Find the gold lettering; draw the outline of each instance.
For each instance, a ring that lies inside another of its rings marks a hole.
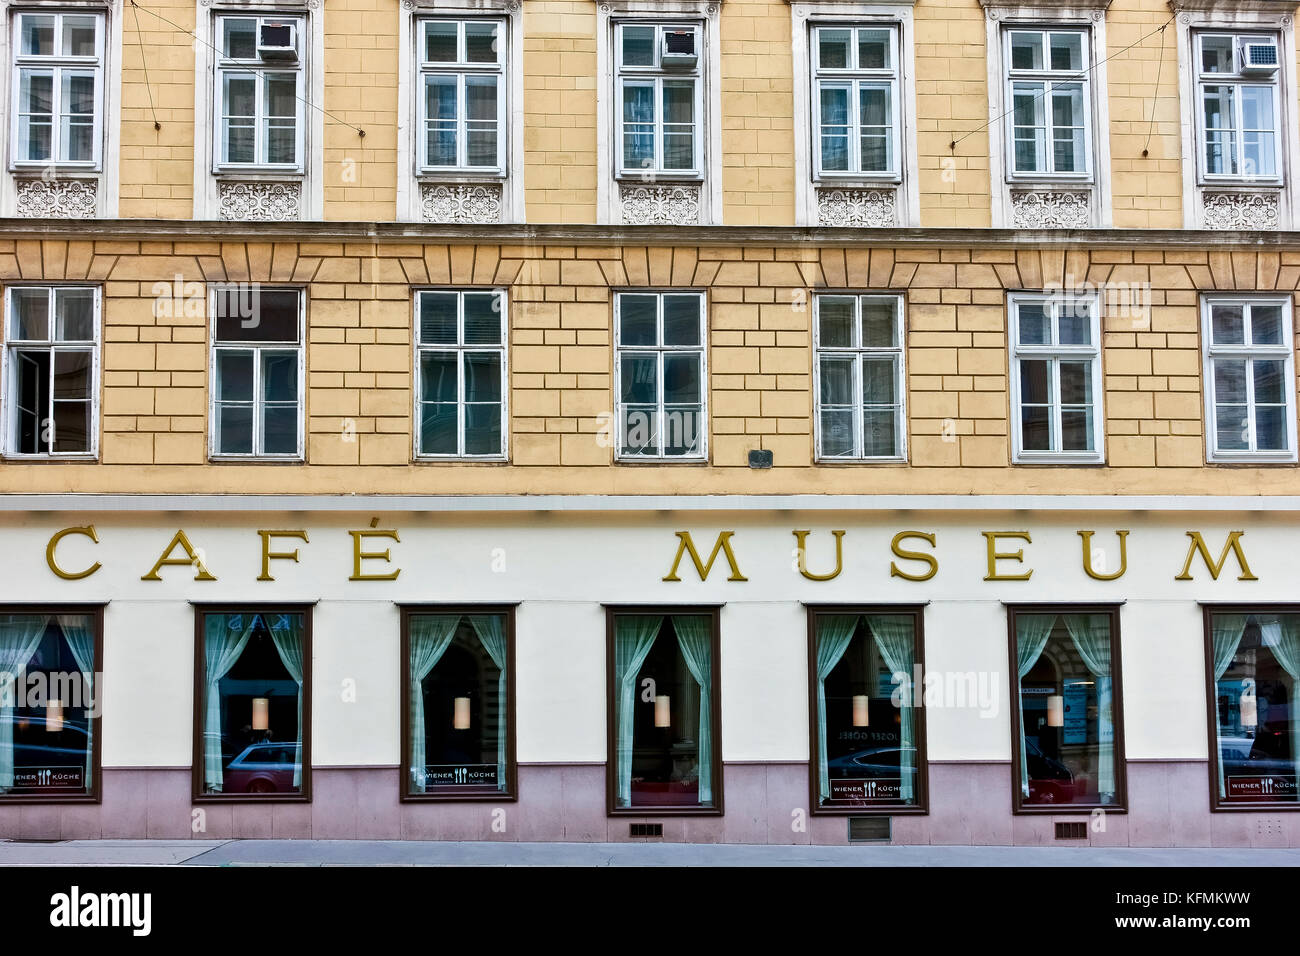
[[[86,536],[97,544],[99,541],[94,524],[86,526],[65,528],[59,531],[50,538],[46,550],[46,557],[47,563],[53,573],[61,579],[70,580],[76,580],[83,579],[91,575],[101,568],[101,564],[97,562],[85,570],[78,572],[70,572],[63,569],[57,564],[55,553],[57,547],[61,540],[66,536],[74,534]]]
[[[143,576],[140,580],[153,581],[163,580],[158,573],[163,566],[181,566],[192,565],[196,568],[195,581],[214,581],[218,579],[211,575],[194,549],[184,531],[178,530],[158,561],[149,573]],[[175,558],[169,557],[178,545],[185,552],[186,558]]]
[[[661,580],[668,582],[676,582],[681,580],[677,575],[678,567],[685,553],[689,554],[702,582],[706,579],[720,551],[725,554],[731,573],[727,581],[747,581],[738,568],[737,562],[729,541],[735,532],[725,531],[719,533],[715,545],[707,563],[703,563],[694,545],[689,532],[681,531],[675,534],[681,540],[670,573]]]
[[[807,579],[818,581],[832,580],[842,572],[842,540],[846,532],[842,530],[836,530],[831,532],[835,539],[836,566],[833,572],[825,574],[817,574],[809,572],[806,565],[806,540],[811,531],[799,531],[792,531],[796,538],[798,571]]]
[[[402,569],[395,569],[388,574],[363,573],[361,565],[362,560],[383,560],[391,563],[390,549],[386,549],[382,552],[368,552],[361,550],[367,538],[387,538],[400,543],[400,538],[396,530],[349,530],[353,540],[353,573],[350,577],[349,581],[383,581],[396,580]],[[377,517],[370,522],[370,528],[375,529],[379,523]]]
[[[1029,532],[1002,531],[998,532],[984,531],[987,547],[987,563],[988,573],[985,577],[984,581],[999,581],[1028,580],[1033,573],[1032,568],[1019,575],[1001,574],[997,571],[996,562],[1003,559],[1023,562],[1023,549],[1013,552],[997,552],[999,538],[1018,539],[1032,544]]]
[[[1207,547],[1199,531],[1189,531],[1184,533],[1192,539],[1182,571],[1174,580],[1193,580],[1190,571],[1193,559],[1198,552],[1209,570],[1213,580],[1217,580],[1230,552],[1235,556],[1242,573],[1237,578],[1242,581],[1259,579],[1251,572],[1240,542],[1243,531],[1230,532],[1217,561],[1212,561]]]
[[[271,559],[286,559],[299,563],[299,549],[285,552],[274,552],[270,550],[271,539],[275,537],[288,537],[297,538],[309,544],[307,532],[303,530],[258,530],[261,541],[261,573],[257,579],[259,581],[275,581],[274,577],[269,573],[269,563]]]
[[[896,557],[924,562],[930,567],[927,573],[915,574],[900,570],[894,561],[890,562],[890,576],[912,581],[925,581],[934,577],[938,569],[937,559],[932,555],[922,552],[904,550],[899,545],[904,539],[915,538],[927,541],[933,548],[936,544],[936,534],[917,531],[903,531],[895,535],[891,541],[891,551]]]
[[[1115,580],[1123,576],[1127,570],[1126,539],[1130,531],[1120,530],[1115,532],[1119,540],[1119,549],[1120,563],[1118,571],[1111,573],[1100,573],[1094,570],[1092,562],[1091,539],[1095,532],[1079,530],[1078,534],[1082,540],[1082,551],[1083,569],[1089,577],[1098,580]]]

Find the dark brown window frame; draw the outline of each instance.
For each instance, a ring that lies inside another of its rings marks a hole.
[[[518,802],[516,715],[516,604],[398,604],[400,615],[401,718],[401,761],[399,769],[399,801],[412,803],[435,802]],[[443,788],[416,794],[410,790],[408,768],[410,760],[411,732],[409,721],[411,694],[409,659],[409,622],[412,615],[431,614],[503,614],[506,620],[507,658],[507,692],[506,791],[481,789]]]
[[[675,604],[606,604],[606,699],[607,758],[605,770],[607,815],[611,817],[692,816],[724,816],[724,776],[722,755],[721,664],[720,604],[679,605]],[[619,807],[615,805],[616,790],[615,769],[617,765],[616,716],[614,624],[616,617],[622,615],[653,615],[669,616],[680,615],[709,616],[711,620],[713,686],[711,696],[711,732],[715,735],[712,761],[714,800],[712,806],[651,806]]]
[[[1009,603],[1005,605],[1008,632],[1010,708],[1011,714],[1011,786],[1013,815],[1064,815],[1102,810],[1107,813],[1126,814],[1128,810],[1127,780],[1124,735],[1120,615],[1121,602],[1079,603]],[[1111,667],[1113,722],[1113,746],[1116,787],[1114,803],[1034,804],[1025,803],[1020,790],[1020,775],[1021,700],[1017,658],[1016,617],[1020,614],[1108,614],[1111,619]]]
[[[840,806],[822,807],[819,802],[818,783],[817,668],[816,664],[817,644],[816,618],[820,615],[906,615],[914,618],[915,663],[925,667],[924,644],[924,604],[805,604],[807,620],[809,739],[810,748],[808,760],[810,809],[815,816],[887,816],[928,814],[928,759],[924,703],[913,708],[917,753],[917,791],[915,803],[870,804],[858,807]],[[923,688],[913,687],[913,695],[923,695]]]
[[[311,704],[313,613],[315,603],[290,602],[284,603],[251,602],[247,603],[205,603],[191,602],[195,617],[194,662],[194,710],[192,748],[192,799],[194,803],[311,803]],[[212,794],[203,792],[203,723],[206,717],[205,692],[204,618],[209,614],[267,614],[276,613],[300,613],[304,615],[303,648],[303,667],[302,786],[299,794]]]
[[[0,614],[44,613],[49,614],[84,614],[92,617],[96,633],[94,649],[94,674],[96,678],[92,691],[96,715],[91,717],[92,733],[92,776],[90,792],[85,794],[44,795],[40,794],[0,794],[0,804],[100,804],[102,800],[102,715],[103,705],[101,680],[103,672],[104,603],[8,603],[0,605]]]
[[[1300,614],[1300,604],[1272,603],[1224,603],[1200,602],[1203,619],[1203,639],[1205,658],[1205,675],[1204,682],[1206,691],[1208,743],[1208,781],[1211,812],[1233,813],[1248,812],[1294,812],[1300,810],[1300,802],[1253,801],[1249,803],[1233,803],[1219,800],[1218,791],[1218,764],[1220,757],[1216,684],[1214,672],[1211,618],[1214,613],[1234,613],[1252,615],[1273,613]]]

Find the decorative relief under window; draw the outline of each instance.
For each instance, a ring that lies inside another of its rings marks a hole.
[[[1203,197],[1203,228],[1217,230],[1269,230],[1278,228],[1280,201],[1278,192],[1255,193],[1234,191],[1230,192],[1204,192]]]
[[[700,219],[701,186],[693,184],[655,186],[648,185],[619,184],[619,191],[623,223],[633,225],[687,225],[698,224]]]
[[[503,188],[501,184],[489,184],[471,185],[422,183],[420,187],[422,216],[425,222],[485,224],[501,222]]]
[[[896,201],[897,189],[891,188],[855,189],[849,188],[817,188],[817,202],[818,225],[825,226],[888,227],[898,225],[898,217]]]
[[[293,221],[300,219],[302,184],[297,182],[271,183],[221,182],[219,186],[219,219],[233,221]]]
[[[16,212],[19,217],[45,218],[95,218],[96,212],[97,180],[83,179],[20,179],[15,179],[16,195]]]
[[[1090,192],[1042,190],[1018,191],[1012,190],[1011,197],[1013,214],[1012,227],[1023,229],[1088,228],[1092,225]]]

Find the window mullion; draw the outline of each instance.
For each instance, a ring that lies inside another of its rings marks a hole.
[[[1256,417],[1254,379],[1254,357],[1248,354],[1245,361],[1246,411],[1246,421],[1248,441],[1248,449],[1252,452],[1258,451],[1255,423]]]
[[[1052,371],[1050,383],[1051,391],[1049,398],[1051,412],[1050,416],[1053,432],[1049,437],[1049,447],[1051,451],[1058,453],[1064,451],[1062,430],[1063,404],[1060,386],[1060,380],[1061,360],[1059,356],[1053,356],[1051,360],[1051,367]]]
[[[862,367],[864,355],[863,351],[857,351],[854,355],[854,387],[853,398],[854,402],[853,417],[855,431],[854,436],[854,457],[859,458],[865,457],[866,452],[864,435],[865,417],[864,407],[865,399],[865,392],[862,374]]]
[[[252,455],[257,456],[263,455],[264,451],[261,421],[262,369],[262,357],[261,350],[253,347],[252,351],[253,379],[253,392],[251,398],[252,435]]]

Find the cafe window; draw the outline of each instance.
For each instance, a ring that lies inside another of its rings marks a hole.
[[[102,669],[102,609],[98,607],[33,608],[17,607],[0,608],[0,800],[28,801],[99,800],[99,719],[97,676]]]
[[[1297,698],[1300,691],[1300,605],[1277,608],[1206,608],[1207,663],[1214,677],[1210,683],[1212,806],[1216,809],[1300,808],[1300,791],[1296,785],[1300,771],[1300,707]]]
[[[196,687],[196,723],[194,793],[197,798],[307,799],[309,792],[310,754],[310,611],[301,605],[269,608],[250,607],[206,608],[197,612]]]
[[[608,608],[607,633],[611,710],[607,767],[609,812],[614,813],[722,813],[722,770],[719,744],[720,700],[717,680],[720,643],[717,607],[655,608]]]
[[[1125,788],[1122,739],[1118,608],[1113,606],[1026,606],[1009,608],[1013,675],[1013,730],[1014,808],[1016,812],[1048,811],[1077,808],[1125,809]]]
[[[813,810],[848,810],[856,813],[876,809],[893,813],[925,810],[924,714],[913,679],[916,666],[921,665],[921,610],[913,607],[847,608],[810,608],[810,675],[813,682],[811,702]]]
[[[421,798],[460,799],[512,799],[516,795],[513,708],[514,612],[510,607],[453,608],[409,607],[402,614],[404,716],[402,799]]]

